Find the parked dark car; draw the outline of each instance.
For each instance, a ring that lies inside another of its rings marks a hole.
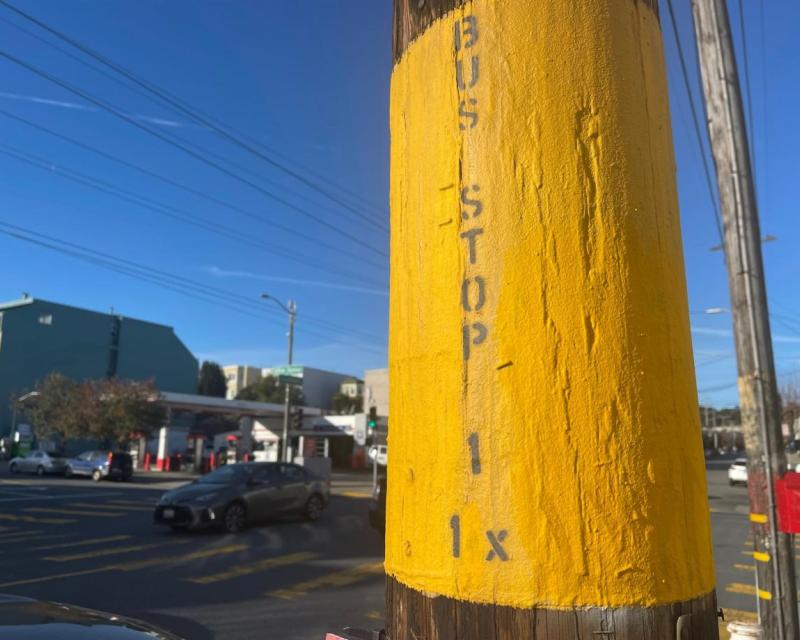
[[[250,524],[273,516],[291,514],[303,515],[310,520],[318,520],[329,501],[330,493],[329,482],[296,464],[284,463],[259,463],[229,464],[189,484],[164,494],[157,505],[154,515],[155,523],[170,526],[174,529],[193,529],[211,526],[217,526],[230,533],[238,532]]]
[[[125,452],[115,452],[104,450],[93,450],[84,452],[74,458],[67,460],[64,472],[65,477],[80,476],[86,476],[98,481],[107,478],[126,481],[130,480],[133,474],[133,463],[132,456]]]
[[[42,601],[11,595],[0,594],[0,640],[51,640],[55,638],[72,638],[84,640],[182,640],[178,636],[140,621],[125,617],[58,603]]]
[[[387,478],[385,476],[378,478],[377,483],[373,489],[373,494],[369,504],[369,522],[372,527],[382,533],[385,533],[386,513],[386,500]]]

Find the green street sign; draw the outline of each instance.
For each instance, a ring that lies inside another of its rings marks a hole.
[[[279,375],[278,378],[279,382],[283,384],[298,386],[302,386],[303,382],[303,378],[294,376],[286,375]]]

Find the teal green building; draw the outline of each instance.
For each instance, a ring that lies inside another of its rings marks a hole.
[[[185,393],[196,393],[198,361],[170,327],[109,313],[102,313],[24,296],[18,300],[0,304],[0,437],[10,433],[12,419],[11,400],[31,390],[51,372],[58,372],[75,380],[96,379],[107,377],[135,380],[154,379],[158,390]]]

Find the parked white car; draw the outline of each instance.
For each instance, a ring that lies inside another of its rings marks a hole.
[[[66,464],[66,459],[56,454],[37,450],[29,453],[23,457],[15,457],[9,463],[9,472],[14,473],[26,472],[35,474],[42,476],[46,474],[63,474]]]
[[[747,484],[748,477],[747,468],[747,458],[738,458],[729,466],[728,473],[729,484],[733,486],[737,484]]]

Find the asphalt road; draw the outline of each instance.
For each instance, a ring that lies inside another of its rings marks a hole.
[[[7,475],[4,464],[0,476],[0,592],[70,603],[143,619],[193,640],[232,639],[323,640],[325,632],[346,626],[381,627],[383,616],[383,539],[367,525],[366,509],[371,481],[367,476],[346,478],[334,483],[334,497],[320,521],[311,523],[295,518],[279,519],[232,536],[214,532],[178,533],[152,525],[153,505],[162,492],[173,485],[153,476],[132,484],[86,480]]]
[[[347,626],[382,627],[383,614],[382,539],[367,525],[366,508],[371,482],[369,476],[339,476],[334,479],[334,497],[322,520],[312,524],[299,519],[276,520],[235,535],[207,532],[177,534],[152,525],[152,506],[163,491],[183,482],[152,473],[132,484],[10,475],[0,468],[0,591],[79,605],[141,618],[194,640],[219,639],[323,640],[325,632]],[[756,610],[746,488],[727,486],[727,460],[709,463],[708,480],[719,603],[731,618],[752,618]]]

